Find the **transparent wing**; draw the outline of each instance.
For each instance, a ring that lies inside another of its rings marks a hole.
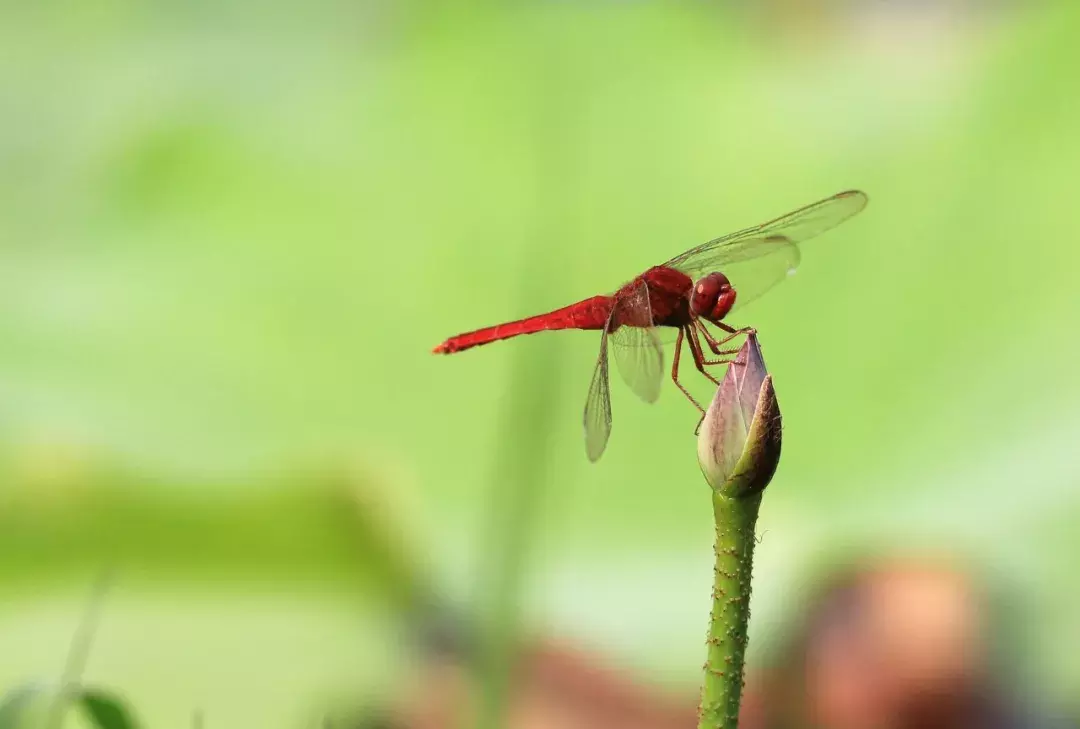
[[[595,462],[600,458],[606,446],[610,434],[612,420],[609,384],[607,351],[608,341],[608,327],[605,328],[601,336],[600,350],[587,397],[584,413],[584,434],[587,455],[590,461]],[[612,320],[609,315],[609,325]]]
[[[664,265],[682,271],[695,280],[714,271],[721,271],[730,279],[737,293],[735,310],[755,299],[796,270],[800,260],[799,244],[836,226],[859,212],[866,206],[868,199],[864,192],[851,190],[836,194],[771,221],[709,241],[668,261]]]
[[[732,261],[722,264],[722,268],[710,270],[721,270],[728,278],[736,292],[736,302],[730,311],[737,311],[761,296],[786,278],[794,274],[801,260],[801,253],[796,245],[785,240],[773,242],[760,241],[753,258]]]
[[[653,323],[648,286],[644,280],[640,280],[632,289],[620,292],[612,311],[613,332],[609,335],[617,368],[622,378],[641,399],[650,403],[658,399],[663,378],[663,348]]]

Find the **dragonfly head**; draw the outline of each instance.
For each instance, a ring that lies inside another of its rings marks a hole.
[[[713,272],[699,279],[695,284],[690,299],[690,308],[692,313],[709,321],[718,321],[724,318],[735,304],[736,292],[728,279],[723,273]]]

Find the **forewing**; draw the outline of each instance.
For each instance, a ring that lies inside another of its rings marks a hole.
[[[612,311],[613,330],[610,335],[613,355],[621,377],[638,396],[650,404],[658,399],[663,376],[663,349],[653,323],[648,287],[644,280],[639,280],[633,287],[621,290]]]
[[[611,430],[611,408],[607,357],[608,335],[606,327],[601,336],[600,350],[587,397],[584,413],[584,432],[587,455],[590,461],[595,462],[600,458],[606,446]]]
[[[846,191],[807,206],[769,222],[712,240],[668,261],[664,265],[680,270],[695,280],[711,272],[720,271],[729,277],[737,293],[736,309],[755,299],[795,270],[800,262],[799,244],[834,227],[862,210],[869,199],[861,191]]]
[[[795,244],[785,241],[759,241],[754,257],[730,261],[723,264],[721,268],[711,270],[721,270],[728,278],[736,292],[736,302],[730,311],[738,311],[744,306],[762,295],[796,271],[801,259],[799,248]]]

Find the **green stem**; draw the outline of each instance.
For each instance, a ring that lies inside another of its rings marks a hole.
[[[503,729],[507,724],[506,716],[513,687],[511,683],[519,640],[520,598],[529,573],[528,550],[535,538],[550,462],[548,443],[554,428],[560,383],[560,342],[550,341],[542,348],[529,349],[519,346],[504,404],[492,507],[492,537],[487,545],[485,609],[482,614],[484,628],[478,666],[481,683],[475,726],[481,729]],[[573,82],[577,71],[564,65],[565,52],[546,40],[539,45],[524,47],[522,59],[540,74],[531,79],[531,93],[539,105],[531,116],[535,158],[536,223],[532,248],[545,251],[544,256],[525,250],[520,291],[524,302],[538,301],[540,288],[559,275],[555,269],[543,270],[542,260],[556,260],[550,254],[553,241],[572,239],[572,221],[577,197],[570,182],[577,178],[574,164],[581,156],[575,153],[577,96]]]
[[[77,630],[72,638],[58,690],[51,704],[45,726],[49,729],[60,729],[68,704],[76,701],[80,683],[93,639],[97,630],[100,608],[111,581],[111,572],[107,570],[99,575],[93,586],[90,597]]]
[[[520,351],[513,365],[510,383],[505,394],[501,433],[507,441],[499,451],[490,506],[490,531],[482,554],[480,612],[483,630],[480,640],[478,662],[480,689],[476,726],[482,729],[500,729],[504,727],[519,636],[520,599],[529,571],[530,546],[535,539],[547,477],[548,447],[559,389],[559,347],[553,346],[531,357]]]
[[[698,729],[737,729],[743,681],[745,651],[747,646],[753,551],[756,543],[755,528],[762,494],[761,490],[742,497],[731,497],[714,490],[712,494],[715,523],[715,556],[713,598],[707,642],[707,659],[704,666],[704,679],[700,703]]]

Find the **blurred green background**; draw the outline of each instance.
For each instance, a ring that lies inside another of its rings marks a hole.
[[[1080,108],[1075,99],[1080,14],[1074,5],[689,3],[601,2],[138,3],[3,3],[0,39],[0,446],[4,511],[0,554],[0,686],[58,673],[93,578],[107,564],[118,568],[86,677],[121,688],[152,726],[185,727],[199,707],[213,726],[299,726],[329,705],[389,691],[399,654],[377,583],[361,578],[374,559],[341,518],[376,503],[449,597],[473,596],[499,491],[521,483],[512,463],[543,464],[530,478],[531,555],[521,580],[527,625],[579,638],[658,683],[694,686],[699,671],[710,578],[710,511],[695,456],[693,409],[670,387],[649,407],[615,381],[613,439],[598,466],[585,461],[579,421],[599,338],[589,331],[543,334],[443,358],[429,353],[446,336],[609,292],[633,275],[694,245],[854,186],[872,198],[861,216],[806,246],[799,274],[735,318],[757,327],[785,417],[784,458],[762,511],[751,649],[758,652],[800,599],[809,567],[847,544],[957,553],[1017,597],[1024,680],[1046,701],[1070,700],[1080,679],[1079,458],[1080,419],[1077,176],[1080,165]]]

